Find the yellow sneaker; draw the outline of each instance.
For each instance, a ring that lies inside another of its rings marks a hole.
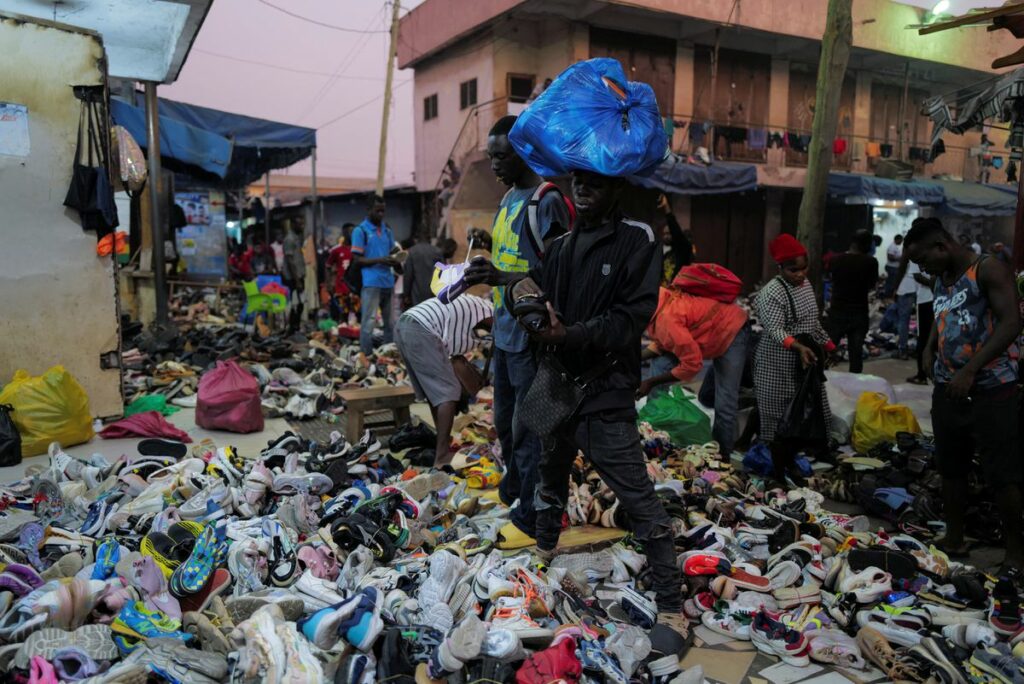
[[[536,545],[536,539],[523,532],[511,522],[505,524],[499,531],[496,547],[505,550],[510,550],[524,548]]]

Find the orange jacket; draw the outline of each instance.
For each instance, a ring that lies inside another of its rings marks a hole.
[[[679,358],[679,365],[672,370],[672,375],[681,381],[687,381],[699,372],[705,358],[714,359],[724,354],[737,334],[747,322],[747,313],[737,305],[724,303],[708,298],[689,295],[673,288],[660,288],[658,307],[646,331],[652,339],[652,346],[661,352],[668,352]]]

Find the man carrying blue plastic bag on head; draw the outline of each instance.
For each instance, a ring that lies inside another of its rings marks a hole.
[[[688,632],[670,522],[649,480],[636,422],[634,398],[640,383],[641,336],[657,306],[662,247],[649,226],[621,215],[617,202],[627,177],[651,171],[666,155],[667,142],[650,85],[627,82],[619,63],[610,59],[594,59],[571,66],[519,117],[508,136],[517,153],[541,176],[570,174],[577,218],[572,232],[555,240],[546,250],[543,262],[506,286],[505,296],[538,351],[538,374],[523,406],[524,421],[542,435],[544,444],[535,499],[537,552],[546,561],[553,557],[568,496],[568,483],[575,455],[581,450],[616,496],[620,508],[647,555],[657,599],[657,620],[685,637]],[[565,393],[551,387],[564,377],[579,390],[567,410]],[[550,426],[551,415],[561,411],[559,424]]]

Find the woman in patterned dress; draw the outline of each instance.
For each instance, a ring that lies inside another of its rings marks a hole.
[[[796,339],[800,335],[808,335],[828,353],[835,348],[822,326],[813,287],[807,279],[808,262],[806,249],[792,235],[782,234],[770,243],[769,248],[773,258],[779,266],[779,274],[765,285],[757,295],[753,304],[756,316],[763,328],[754,361],[754,375],[760,422],[759,438],[770,445],[777,474],[781,476],[791,464],[795,453],[774,440],[777,427],[786,409],[796,395],[802,370],[820,362],[816,350]],[[825,390],[822,385],[822,405],[827,426],[830,421],[830,412]]]

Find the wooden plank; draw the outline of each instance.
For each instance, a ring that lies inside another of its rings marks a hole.
[[[339,392],[339,396],[346,401],[357,401],[367,399],[401,397],[414,396],[414,390],[408,386],[380,386],[366,388],[344,389]]]
[[[1010,5],[985,11],[967,14],[948,21],[932,24],[923,28],[919,29],[919,35],[925,35],[989,20],[997,17],[1016,14],[1024,11],[1024,5]]]

